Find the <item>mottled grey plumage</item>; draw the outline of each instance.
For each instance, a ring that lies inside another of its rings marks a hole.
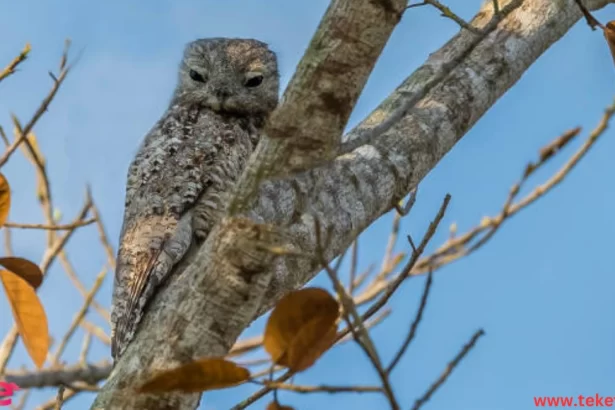
[[[276,106],[278,99],[279,77],[275,55],[265,44],[255,40],[214,38],[197,40],[187,45],[179,71],[179,80],[168,110],[147,135],[128,171],[124,222],[122,228],[114,287],[111,319],[112,323],[112,356],[117,360],[134,336],[147,305],[153,297],[158,286],[184,256],[190,247],[203,241],[224,210],[227,195],[242,171],[248,158],[258,141],[259,131],[268,115]]]

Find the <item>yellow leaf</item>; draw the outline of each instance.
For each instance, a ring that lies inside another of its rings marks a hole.
[[[271,402],[267,405],[266,410],[294,410],[294,408],[290,406],[281,405],[274,401],[272,402]]]
[[[200,360],[191,362],[176,368],[163,371],[157,374],[138,389],[139,392],[150,393],[160,393],[173,391],[194,392],[200,392],[208,390],[219,389],[237,385],[249,379],[250,373],[247,369],[239,366],[232,362],[219,358],[207,358]]]
[[[33,288],[23,279],[9,271],[5,270],[0,270],[0,279],[3,285],[7,295],[19,333],[30,356],[38,368],[42,367],[45,361],[49,348],[50,343],[47,319],[45,312]]]
[[[612,57],[615,63],[615,21],[609,21],[604,28],[604,35],[610,50]]]
[[[2,257],[0,260],[0,265],[20,277],[31,285],[35,289],[41,285],[43,276],[39,267],[34,263],[25,259],[17,257]]]
[[[0,227],[2,227],[6,221],[10,210],[11,200],[10,187],[4,175],[0,174]]]
[[[316,317],[303,326],[291,343],[289,348],[287,357],[288,367],[295,372],[301,372],[312,366],[316,361],[323,354],[334,344],[337,333],[337,328],[328,317]]]
[[[339,315],[339,304],[325,289],[315,288],[306,288],[288,293],[278,303],[273,310],[268,320],[265,330],[263,344],[273,361],[281,365],[288,366],[288,350],[296,336],[301,332],[302,328],[315,319],[320,319],[330,324],[327,329],[335,323]]]

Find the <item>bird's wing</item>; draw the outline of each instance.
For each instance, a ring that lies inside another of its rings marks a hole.
[[[134,336],[147,304],[152,298],[156,289],[166,278],[174,266],[184,255],[190,246],[192,239],[192,216],[190,210],[178,219],[170,215],[151,215],[130,224],[123,233],[119,251],[113,298],[112,325],[112,356],[116,358],[123,353],[125,348]]]
[[[162,119],[147,136],[129,170],[126,194],[126,205],[120,242],[113,294],[112,317],[112,356],[117,360],[134,336],[147,304],[152,298],[156,289],[167,277],[174,265],[178,263],[190,247],[193,237],[192,211],[198,199],[209,187],[209,168],[207,158],[214,158],[216,147],[209,145],[195,145],[191,127],[185,125],[190,122],[172,112]]]

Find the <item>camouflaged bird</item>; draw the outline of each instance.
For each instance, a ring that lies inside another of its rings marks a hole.
[[[112,356],[116,362],[133,338],[148,304],[153,298],[158,287],[186,254],[191,247],[202,243],[225,209],[228,194],[243,170],[259,139],[259,132],[266,118],[278,103],[279,76],[275,54],[262,42],[250,39],[211,38],[197,40],[187,45],[179,70],[179,79],[169,107],[160,120],[146,136],[128,171],[124,219],[121,233],[114,286],[111,318],[112,326]]]

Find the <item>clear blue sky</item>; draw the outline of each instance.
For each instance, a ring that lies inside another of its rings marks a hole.
[[[612,254],[615,223],[613,182],[615,135],[610,129],[562,186],[509,222],[481,252],[438,271],[418,337],[394,375],[394,387],[406,409],[412,405],[476,329],[483,327],[488,333],[425,409],[515,410],[532,408],[534,395],[615,395],[615,297],[615,270],[607,256]],[[48,160],[55,202],[68,222],[81,206],[85,184],[90,183],[115,247],[121,223],[126,169],[141,139],[164,110],[175,82],[175,72],[184,44],[196,38],[212,36],[254,37],[269,43],[279,56],[284,85],[288,81],[328,4],[326,0],[300,1],[195,0],[146,2],[61,0],[54,1],[2,2],[0,62],[8,62],[28,42],[32,43],[32,55],[16,75],[0,84],[0,124],[10,131],[10,111],[27,120],[51,85],[46,71],[56,68],[65,37],[73,39],[74,51],[83,50],[83,55],[48,112],[35,129]],[[527,161],[535,159],[537,149],[572,126],[593,127],[615,95],[615,68],[601,34],[580,23],[550,49],[462,140],[423,181],[415,210],[403,223],[402,231],[420,237],[447,191],[453,196],[449,211],[430,249],[445,241],[448,226],[456,221],[461,232],[477,223],[483,215],[495,215]],[[351,126],[366,115],[430,54],[459,29],[427,7],[409,11],[393,35],[351,118]],[[295,378],[300,384],[370,384],[378,379],[357,346],[346,345],[327,354],[314,369]],[[391,303],[395,314],[372,332],[384,358],[388,360],[403,338],[415,312],[424,279],[420,278],[404,286]],[[62,337],[82,299],[56,263],[40,293],[51,320],[53,336]],[[2,171],[13,185],[12,221],[43,222],[34,194],[32,169],[23,159],[15,157]],[[298,408],[353,408],[367,410],[387,407],[379,395],[300,395],[281,393],[283,401]],[[84,229],[71,241],[68,253],[89,288],[105,259],[94,229]],[[363,236],[360,258],[361,267],[380,260],[391,219],[387,214]],[[42,234],[17,232],[14,245],[17,254],[38,261],[45,241]],[[250,386],[207,394],[202,409],[227,409],[254,388]],[[447,4],[464,17],[470,18],[481,4],[479,0],[447,0]],[[65,405],[66,409],[86,409],[94,396],[85,395]],[[66,360],[73,363],[78,357],[81,333],[69,346]],[[98,300],[107,305],[111,302],[111,282],[109,275]],[[21,345],[10,367],[31,364]],[[95,343],[91,356],[96,360],[109,357],[105,347]],[[28,409],[53,394],[49,391],[35,393]],[[563,156],[538,175],[537,183],[562,163]],[[614,17],[612,7],[597,15],[604,23]],[[10,325],[3,314],[0,329],[2,336]],[[261,322],[246,331],[246,336],[260,332]],[[8,305],[0,296],[0,311],[7,312]],[[581,143],[580,139],[565,150],[567,155]],[[95,313],[89,314],[93,321],[101,322]],[[266,400],[253,407],[264,408]]]

